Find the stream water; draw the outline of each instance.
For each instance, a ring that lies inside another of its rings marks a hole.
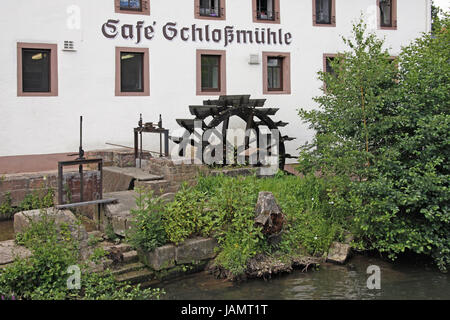
[[[13,224],[13,220],[2,220],[4,221],[0,221],[0,241],[10,240],[14,238],[14,231]]]
[[[310,270],[304,273],[297,271],[287,275],[279,276],[268,281],[258,280],[253,280],[237,284],[217,279],[205,272],[169,282],[164,282],[159,286],[165,289],[166,293],[163,299],[174,299],[197,300],[209,299],[218,300],[304,300],[327,299],[349,299],[368,300],[381,299],[385,300],[398,299],[450,299],[450,274],[444,274],[433,268],[420,263],[415,263],[410,261],[404,262],[390,263],[378,258],[363,256],[354,256],[348,264],[344,266],[329,264],[322,264],[318,270]],[[367,289],[367,280],[370,275],[366,273],[369,265],[376,265],[380,267],[381,273],[381,289]]]

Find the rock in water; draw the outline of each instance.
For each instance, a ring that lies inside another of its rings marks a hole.
[[[274,195],[270,192],[260,192],[258,196],[258,200],[256,206],[256,210],[255,225],[262,227],[262,233],[267,236],[271,239],[276,240],[279,236],[283,230],[283,227],[285,223],[285,218],[279,206],[276,202]]]
[[[337,242],[333,242],[330,247],[327,258],[327,261],[339,264],[344,264],[350,255],[351,253],[351,249],[350,245],[342,243]]]

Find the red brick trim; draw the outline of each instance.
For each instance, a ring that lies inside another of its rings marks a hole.
[[[275,20],[262,20],[257,18],[257,0],[252,0],[252,10],[253,22],[256,23],[264,23],[279,24],[281,23],[280,16],[281,15],[280,10],[280,0],[273,0],[274,2]]]
[[[262,52],[263,65],[263,94],[291,94],[291,64],[290,53],[286,52]],[[268,57],[280,57],[284,58],[283,61],[283,79],[282,81],[283,85],[283,89],[278,91],[270,90],[268,88],[268,76],[267,65]]]
[[[128,14],[148,15],[150,15],[150,0],[142,0],[142,11],[129,10],[125,10],[120,8],[120,0],[114,0],[115,13]]]
[[[20,96],[58,96],[58,69],[57,44],[37,43],[26,43],[19,42],[17,45],[17,95]],[[50,92],[23,92],[22,55],[22,49],[41,49],[50,50]]]
[[[200,14],[200,0],[194,0],[194,17],[195,19],[214,20],[226,20],[226,0],[220,0],[220,17],[202,16]]]
[[[377,15],[378,25],[378,29],[385,30],[397,30],[397,0],[392,0],[392,27],[387,27],[381,26],[381,19],[380,4],[380,0],[377,0]]]
[[[197,50],[196,53],[196,95],[204,95],[213,96],[222,95],[226,95],[226,50]],[[220,86],[219,91],[203,91],[201,84],[201,55],[220,55]]]
[[[312,0],[312,4],[313,22],[313,26],[322,27],[336,27],[336,0],[332,0],[332,11],[331,24],[324,24],[316,23],[316,0]]]
[[[115,96],[150,96],[150,90],[149,61],[149,49],[147,48],[118,47],[117,47],[116,46],[115,69]],[[121,65],[120,56],[121,52],[129,52],[144,53],[143,64],[143,85],[144,91],[140,92],[121,92]]]

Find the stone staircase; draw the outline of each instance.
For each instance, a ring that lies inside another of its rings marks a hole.
[[[123,237],[128,229],[131,227],[131,215],[130,211],[136,207],[136,198],[138,194],[135,190],[136,186],[146,190],[151,190],[155,196],[160,196],[164,194],[175,192],[178,188],[178,183],[164,179],[162,175],[154,175],[143,169],[132,167],[116,167],[112,166],[103,168],[103,199],[111,198],[118,199],[118,201],[104,206],[101,218],[101,229],[104,233],[111,226],[115,234]]]
[[[154,272],[148,269],[143,263],[139,262],[139,258],[137,253],[129,244],[120,244],[118,245],[107,245],[103,247],[109,254],[110,258],[106,261],[105,265],[110,268],[116,280],[120,282],[126,282],[132,285],[141,284],[141,287],[147,287],[155,283],[154,279],[155,277]]]

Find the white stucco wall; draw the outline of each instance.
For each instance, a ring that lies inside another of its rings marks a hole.
[[[299,107],[314,108],[312,97],[320,94],[321,83],[317,79],[316,72],[323,69],[322,53],[334,53],[345,49],[340,36],[350,34],[352,23],[363,12],[376,25],[375,6],[377,0],[336,0],[336,13],[337,27],[312,27],[312,0],[281,0],[281,25],[268,25],[252,22],[252,0],[226,0],[226,21],[194,20],[194,0],[150,0],[151,16],[144,16],[114,13],[114,0],[16,0],[3,2],[0,16],[0,156],[27,154],[39,154],[77,151],[78,145],[78,123],[80,114],[84,116],[84,150],[109,147],[104,142],[109,142],[131,146],[133,142],[132,128],[137,125],[139,113],[143,113],[144,121],[156,121],[161,113],[166,128],[177,129],[176,118],[192,118],[188,109],[189,104],[201,104],[203,100],[214,97],[196,96],[195,55],[197,49],[218,49],[227,51],[227,94],[251,94],[253,98],[267,98],[266,106],[282,108],[273,119],[286,121],[291,124],[282,130],[284,134],[298,138],[286,144],[288,153],[296,154],[296,148],[310,138],[312,134],[300,120],[296,111]],[[57,97],[17,97],[17,42],[58,43],[59,93]],[[292,45],[232,44],[224,48],[223,43],[182,41],[179,37],[169,42],[162,34],[162,26],[168,22],[177,22],[177,26],[210,25],[213,29],[232,25],[239,29],[252,30],[256,27],[270,27],[292,33]],[[148,47],[150,51],[150,97],[116,97],[114,93],[115,81],[115,46]],[[402,46],[429,29],[429,0],[398,0],[398,30],[376,32],[384,37],[392,55],[396,55]],[[263,95],[262,82],[262,65],[248,65],[249,54],[261,54],[262,51],[291,52],[291,95]],[[109,19],[120,19],[120,23],[136,24],[137,20],[144,20],[146,25],[156,21],[154,40],[144,40],[137,46],[133,40],[107,39],[102,35],[101,26]],[[66,10],[72,6],[80,9],[80,29],[68,29],[67,20],[73,16]],[[63,40],[76,41],[77,52],[62,51]],[[149,148],[156,149],[160,139],[155,136],[153,142],[147,142]]]

